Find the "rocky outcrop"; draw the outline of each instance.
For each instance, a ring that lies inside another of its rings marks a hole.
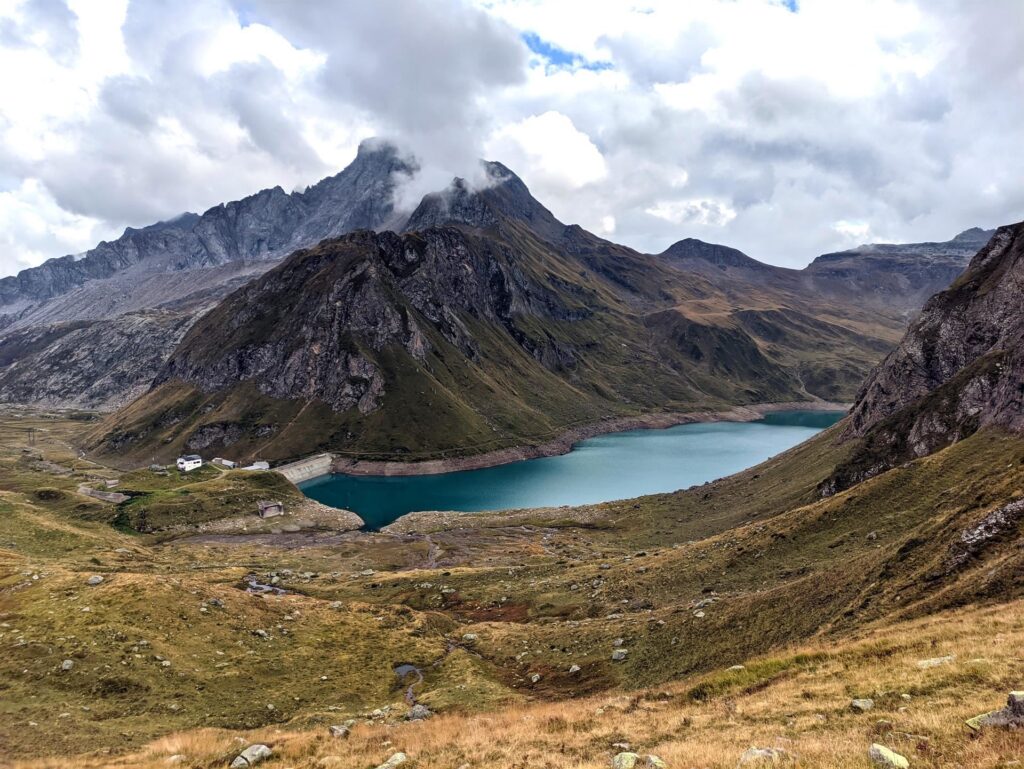
[[[858,441],[852,455],[821,489],[828,495],[911,459],[924,456],[986,427],[997,426],[1016,432],[1024,431],[1024,223],[1000,228],[958,279],[946,290],[931,298],[904,338],[869,377],[859,393],[844,438]]]

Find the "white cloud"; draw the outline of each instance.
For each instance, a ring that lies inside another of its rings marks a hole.
[[[14,270],[34,266],[55,254],[80,253],[95,245],[99,240],[114,237],[121,234],[110,230],[99,220],[69,213],[60,208],[46,189],[37,180],[24,180],[17,189],[0,192],[0,253],[12,254],[17,261],[13,264]]]
[[[721,227],[727,224],[736,217],[736,211],[724,202],[706,199],[680,199],[674,200],[658,201],[644,211],[655,217],[680,225],[701,225],[715,227]]]
[[[608,173],[607,165],[600,151],[587,134],[579,130],[568,117],[556,111],[549,111],[503,126],[492,135],[484,150],[490,159],[497,159],[529,177],[540,188],[553,192],[570,192],[606,178]]]
[[[657,251],[688,235],[729,243],[767,261],[800,266],[819,254],[879,236],[907,241],[946,238],[963,228],[1019,220],[1024,212],[1024,156],[1019,150],[1019,127],[1024,121],[1024,62],[1018,49],[1024,6],[1019,0],[965,3],[954,0],[800,0],[796,14],[777,0],[649,0],[641,4],[562,0],[311,0],[302,3],[244,0],[0,0],[0,200],[4,208],[0,276],[47,257],[93,245],[88,240],[278,185],[292,190],[338,170],[352,158],[359,140],[373,134],[395,137],[423,160],[424,170],[411,196],[473,172],[478,155],[505,162],[559,217],[643,250]]]

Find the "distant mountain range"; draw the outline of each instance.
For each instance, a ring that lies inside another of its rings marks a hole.
[[[821,257],[802,271],[765,265],[733,248],[685,238],[658,255],[644,255],[557,220],[510,169],[497,163],[485,164],[489,185],[478,190],[462,180],[425,197],[411,213],[394,210],[395,190],[417,171],[415,163],[386,142],[367,142],[348,168],[299,194],[277,189],[125,234],[77,258],[54,259],[0,283],[0,402],[110,410],[133,404],[107,424],[95,445],[113,452],[198,450],[281,459],[321,449],[411,458],[503,447],[542,439],[573,425],[654,411],[685,411],[770,401],[851,398],[867,372],[894,344],[924,297],[947,284],[991,234],[971,229],[948,243],[867,247]]]

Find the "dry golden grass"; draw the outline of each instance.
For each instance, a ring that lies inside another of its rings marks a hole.
[[[266,768],[376,767],[396,751],[407,752],[415,769],[470,767],[549,767],[553,769],[592,769],[609,766],[616,742],[629,742],[636,752],[657,754],[673,769],[733,768],[747,746],[785,748],[798,766],[837,769],[868,768],[867,748],[877,741],[910,758],[912,767],[966,767],[984,769],[1009,766],[1024,754],[1024,736],[1020,731],[990,730],[974,736],[964,725],[965,718],[1002,706],[1007,690],[1019,688],[1024,675],[1024,601],[998,607],[968,608],[905,623],[863,631],[857,638],[833,647],[809,645],[749,662],[745,671],[722,670],[654,690],[617,693],[556,703],[524,704],[485,714],[436,716],[428,722],[358,723],[347,741],[330,737],[323,728],[311,731],[278,727],[241,732],[206,729],[171,735],[155,741],[140,752],[122,756],[98,755],[17,763],[16,769],[167,767],[170,755],[187,756],[180,767],[223,767],[246,743],[263,742],[275,750]],[[871,697],[877,705],[869,713],[855,713],[848,708],[852,697]],[[924,670],[916,666],[919,659],[955,655],[954,661]],[[694,691],[715,691],[708,699],[694,700]]]

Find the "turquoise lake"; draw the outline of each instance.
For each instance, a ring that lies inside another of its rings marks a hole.
[[[812,411],[775,412],[756,422],[695,423],[664,429],[646,429],[607,434],[580,442],[566,455],[527,460],[485,469],[422,476],[382,477],[335,475],[321,477],[299,484],[305,495],[327,505],[352,510],[362,517],[368,529],[377,529],[412,511],[438,510],[466,512],[595,503],[681,489],[735,473],[759,463],[806,440],[841,419],[845,413]]]

